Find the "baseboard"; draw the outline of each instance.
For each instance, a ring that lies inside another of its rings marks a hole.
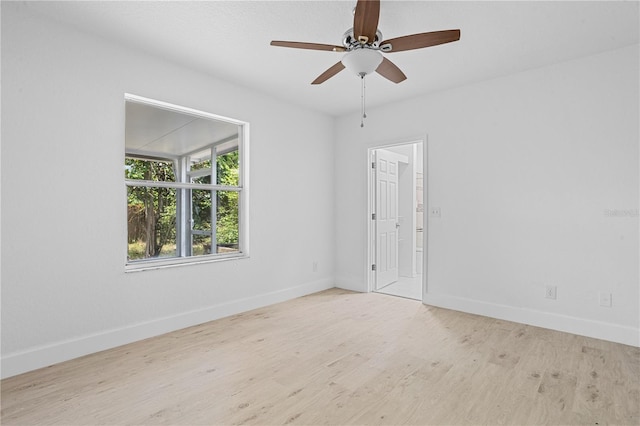
[[[425,304],[474,314],[525,324],[594,338],[633,346],[640,347],[640,329],[621,325],[585,319],[558,314],[503,305],[446,295],[426,294],[424,300]]]
[[[3,356],[1,362],[1,378],[9,377],[86,355],[166,333],[243,312],[281,302],[335,287],[333,278],[328,278],[280,290],[247,298],[235,300],[204,308],[129,326],[89,335]]]

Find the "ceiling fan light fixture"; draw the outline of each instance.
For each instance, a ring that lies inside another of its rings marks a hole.
[[[359,76],[367,75],[375,71],[382,62],[383,58],[382,54],[376,50],[365,48],[356,49],[345,54],[341,61],[345,67]]]

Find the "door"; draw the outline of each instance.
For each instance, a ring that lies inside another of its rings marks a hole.
[[[376,270],[375,289],[380,289],[398,280],[398,169],[399,155],[385,150],[379,149],[374,152],[376,199],[375,223],[376,233]]]

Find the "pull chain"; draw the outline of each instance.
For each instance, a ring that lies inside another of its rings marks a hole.
[[[362,113],[361,120],[361,128],[364,127],[364,119],[367,118],[365,108],[365,95],[366,91],[365,76],[366,74],[362,73],[360,74],[361,78],[361,109]]]

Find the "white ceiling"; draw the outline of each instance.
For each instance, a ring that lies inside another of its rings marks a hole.
[[[342,57],[341,53],[292,49],[269,46],[271,40],[302,41],[340,45],[343,33],[352,26],[355,1],[267,1],[81,2],[27,2],[28,7],[81,29],[207,73],[215,77],[336,116],[360,109],[360,79],[345,70],[321,85],[311,86],[310,82]],[[397,86],[376,74],[367,77],[367,103],[369,107],[522,71],[638,43],[639,39],[639,1],[550,1],[448,2],[382,0],[379,28],[385,39],[421,32],[454,29],[461,29],[461,41],[419,50],[386,54],[409,78]]]

